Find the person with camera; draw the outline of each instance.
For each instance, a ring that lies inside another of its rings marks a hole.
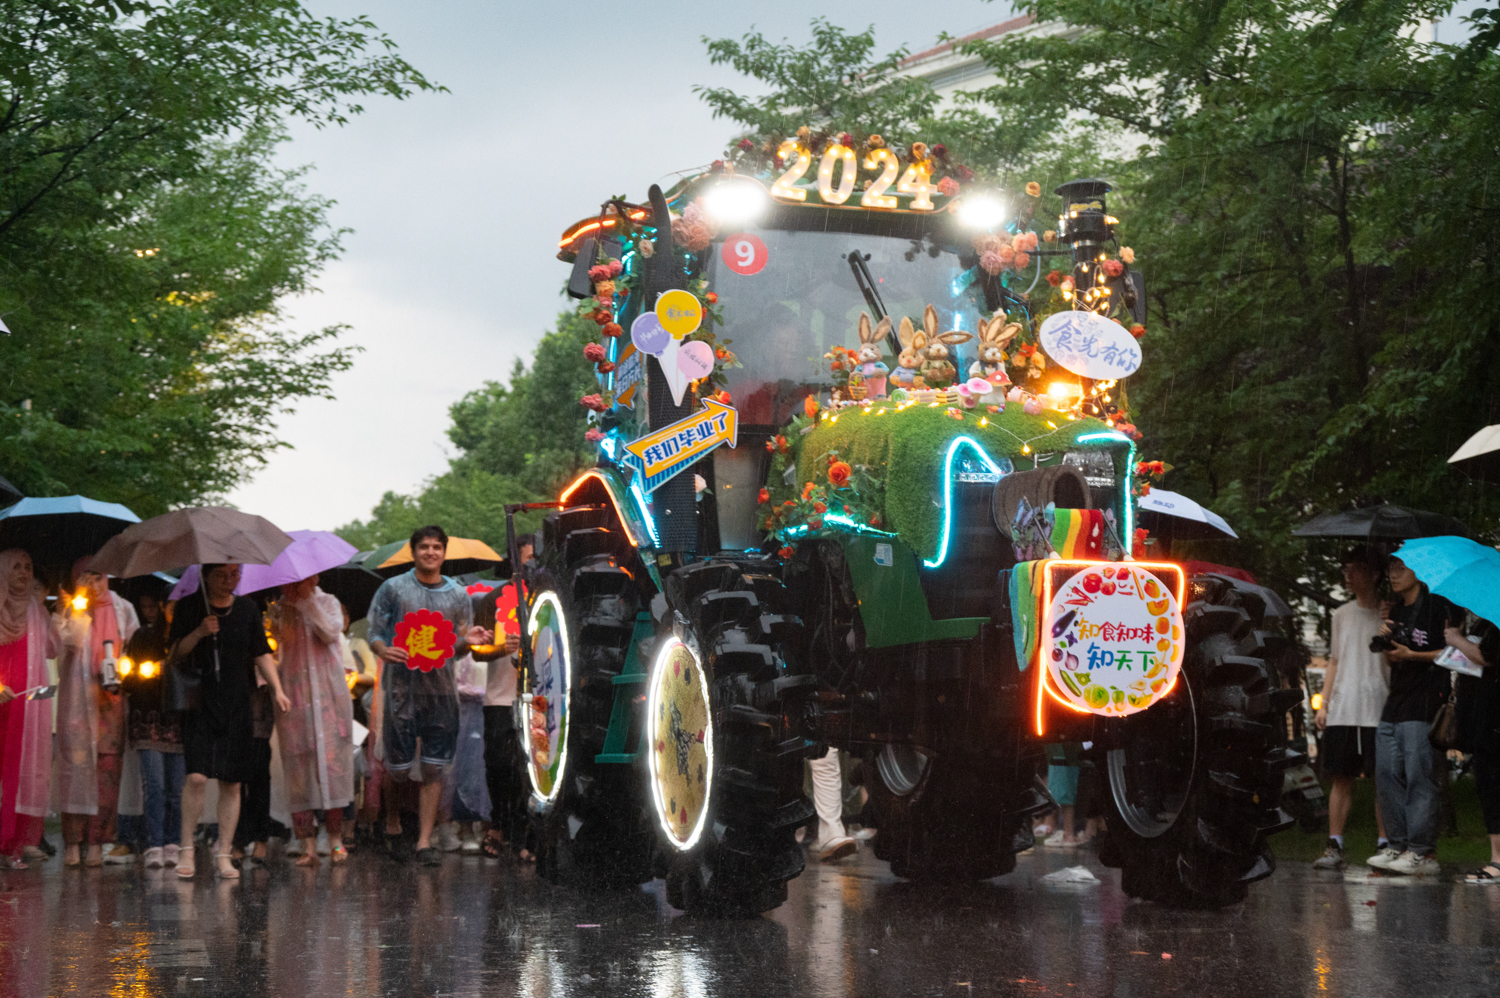
[[[1329,840],[1323,856],[1314,862],[1315,869],[1338,870],[1345,868],[1343,832],[1352,806],[1355,778],[1376,776],[1376,731],[1389,691],[1388,668],[1381,653],[1369,647],[1383,623],[1377,596],[1379,567],[1371,552],[1363,548],[1351,550],[1343,560],[1344,585],[1356,597],[1333,612],[1328,664],[1322,690],[1322,704],[1314,717],[1317,727],[1322,730],[1321,757],[1322,770],[1333,781],[1329,798]],[[1387,846],[1384,825],[1377,800],[1376,815],[1379,849]]]
[[[1434,663],[1446,646],[1445,630],[1461,616],[1451,602],[1430,592],[1402,560],[1393,556],[1386,572],[1395,599],[1378,634],[1370,643],[1371,649],[1383,652],[1390,665],[1390,690],[1376,733],[1377,799],[1388,837],[1387,845],[1366,861],[1369,866],[1389,873],[1421,876],[1437,874],[1436,845],[1440,799],[1438,777],[1439,752],[1428,740],[1428,730],[1451,685],[1449,672]]]
[[[1480,668],[1480,676],[1457,674],[1455,713],[1458,750],[1471,754],[1477,789],[1491,852],[1490,863],[1466,875],[1466,883],[1488,886],[1500,884],[1500,629],[1492,622],[1471,613],[1464,627],[1448,627],[1445,636],[1446,643]]]

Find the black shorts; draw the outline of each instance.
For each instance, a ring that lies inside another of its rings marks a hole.
[[[1322,770],[1327,777],[1364,777],[1374,778],[1376,761],[1375,748],[1376,727],[1336,726],[1327,726],[1322,741]]]
[[[447,767],[455,758],[459,726],[459,704],[456,696],[407,695],[391,695],[386,702],[386,711],[382,720],[384,744],[384,768],[399,778],[411,768],[417,757],[419,739],[423,767]]]

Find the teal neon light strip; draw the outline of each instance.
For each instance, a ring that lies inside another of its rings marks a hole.
[[[890,532],[880,530],[860,523],[842,514],[825,514],[823,518],[825,525],[831,523],[845,527],[857,533],[888,537],[897,535]],[[810,531],[807,525],[800,525],[781,532],[785,539],[790,539]]]
[[[1114,431],[1081,434],[1075,441],[1079,443],[1096,440],[1128,443],[1127,465],[1125,473],[1122,477],[1122,489],[1121,504],[1123,511],[1124,529],[1121,541],[1126,549],[1126,555],[1129,556],[1133,541],[1135,514],[1135,504],[1131,483],[1134,472],[1136,448],[1133,440],[1124,434]]]
[[[661,543],[654,521],[641,488],[639,476],[633,476],[629,488],[632,496],[635,500],[644,523],[651,537],[654,546],[659,548]]]
[[[937,568],[941,566],[946,557],[949,545],[953,518],[952,496],[953,486],[952,466],[956,452],[961,445],[967,445],[980,457],[992,472],[1004,476],[1004,472],[990,457],[977,441],[967,436],[960,436],[952,439],[945,457],[943,474],[944,504],[943,524],[940,545],[935,560],[924,560],[924,565],[928,568]]]

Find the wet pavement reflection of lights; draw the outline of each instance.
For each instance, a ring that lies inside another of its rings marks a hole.
[[[131,867],[63,871],[57,858],[29,871],[0,873],[0,994],[122,996],[511,995],[811,996],[1010,995],[1420,996],[1500,993],[1500,889],[1316,874],[1305,864],[1286,864],[1271,880],[1253,886],[1247,903],[1217,912],[1174,912],[1128,900],[1092,851],[1038,850],[1004,878],[964,888],[901,882],[867,852],[835,867],[811,863],[782,908],[758,919],[717,921],[683,915],[667,906],[660,881],[636,891],[606,892],[548,885],[527,868],[450,854],[436,870],[396,866],[364,850],[342,867],[305,871],[280,858],[236,884]],[[1047,884],[1040,875],[1077,862],[1087,865],[1104,881],[1099,885]]]

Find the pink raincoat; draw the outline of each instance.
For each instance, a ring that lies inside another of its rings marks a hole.
[[[96,606],[93,612],[68,610],[58,624],[62,645],[57,663],[59,681],[56,721],[56,749],[52,771],[53,809],[64,814],[94,815],[98,813],[98,755],[122,755],[126,746],[126,703],[123,694],[106,692],[100,683],[104,639],[112,641],[116,658],[124,653],[124,646],[140,625],[132,604],[111,591],[108,606]]]
[[[352,732],[352,700],[345,677],[341,645],[342,613],[338,599],[316,588],[308,598],[297,604],[280,601],[277,628],[280,677],[285,694],[291,702],[291,710],[277,719],[277,732],[289,811],[342,808],[354,799],[354,779]]]
[[[21,742],[15,809],[17,813],[39,818],[45,817],[50,807],[52,740],[52,705],[48,699],[12,703],[7,709],[24,711],[24,724]],[[26,670],[24,682],[12,685],[16,692],[48,684],[49,680],[46,659],[58,657],[61,649],[59,635],[50,621],[41,601],[38,597],[30,602],[26,617]]]

